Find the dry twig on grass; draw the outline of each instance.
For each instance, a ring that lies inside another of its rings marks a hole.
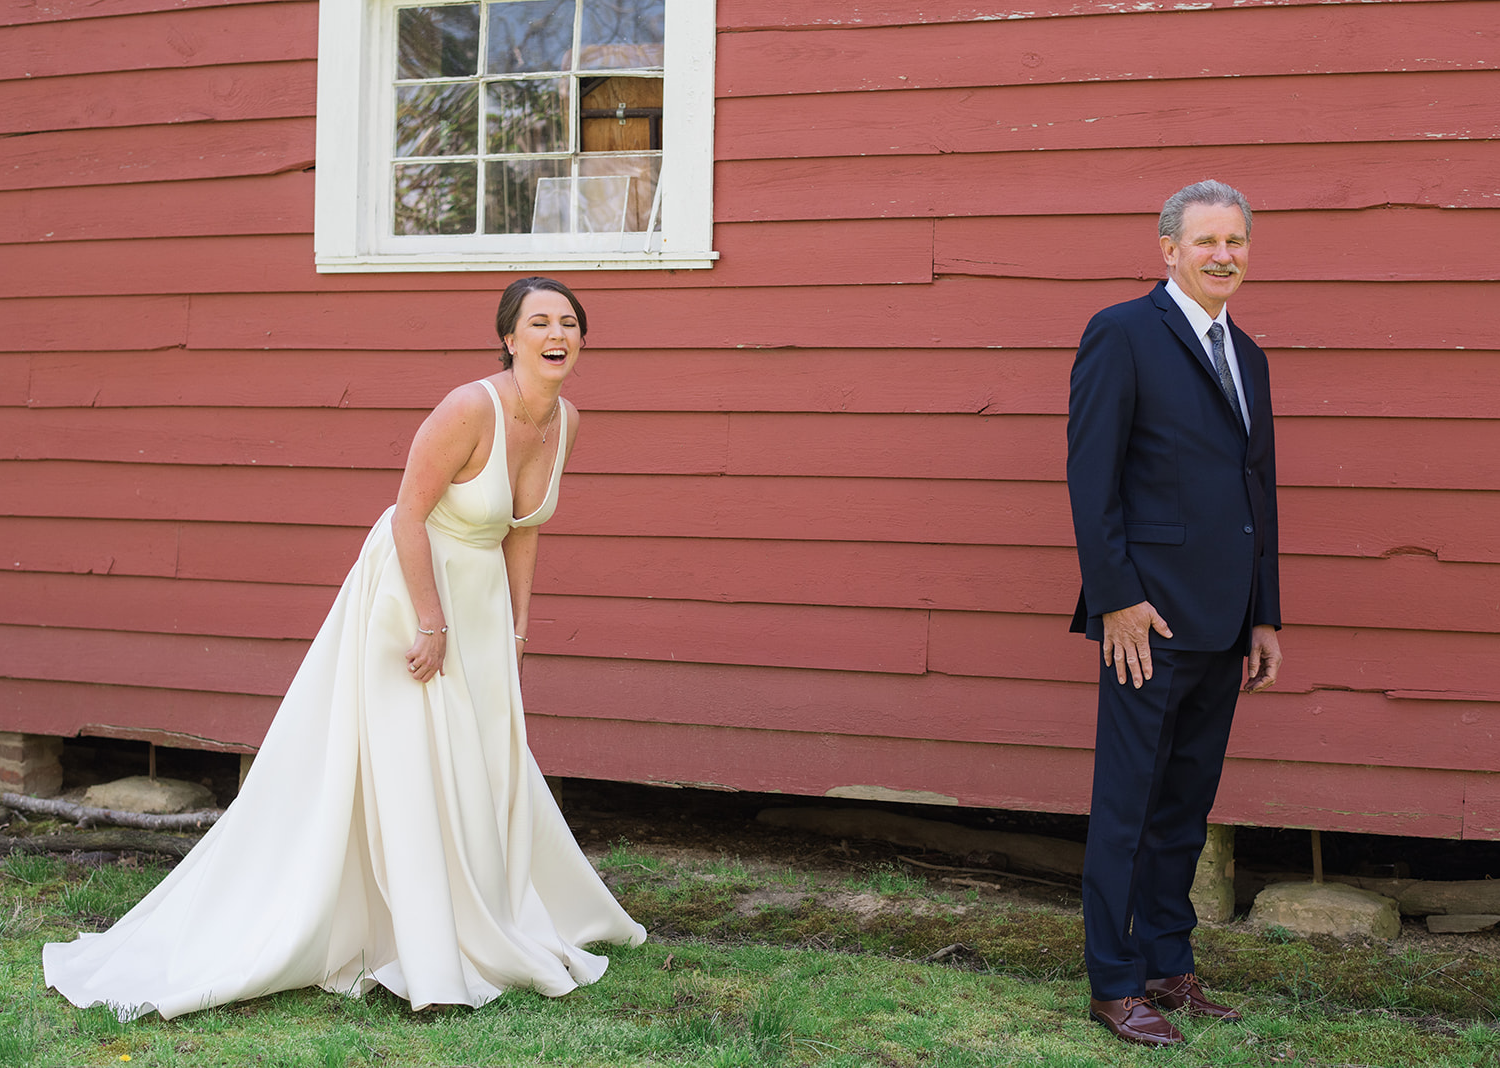
[[[157,831],[188,830],[203,830],[213,825],[223,813],[217,809],[175,814],[146,814],[85,806],[63,801],[37,798],[7,792],[0,795],[0,803],[16,810],[36,815],[47,815],[71,820],[81,827],[103,824]]]

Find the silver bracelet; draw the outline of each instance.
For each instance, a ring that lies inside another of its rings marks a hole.
[[[449,628],[445,625],[437,630],[430,630],[419,627],[417,628],[419,633],[431,636],[439,633],[446,634]]]
[[[518,640],[524,643],[529,641],[529,639],[518,634],[515,634],[514,637]]]

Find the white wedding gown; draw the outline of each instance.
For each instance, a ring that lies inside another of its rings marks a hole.
[[[609,961],[579,947],[598,941],[639,945],[646,936],[606,889],[571,835],[527,746],[502,540],[511,528],[544,523],[556,506],[565,450],[560,447],[545,500],[533,514],[515,520],[505,450],[504,415],[492,384],[485,382],[497,412],[495,444],[485,467],[475,479],[449,487],[427,521],[439,593],[449,629],[444,673],[424,685],[409,677],[405,657],[418,625],[394,549],[390,509],[376,523],[280,707],[238,798],[195,849],[141,902],[108,931],[43,947],[45,981],[79,1007],[108,1004],[124,1021],[155,1010],[165,1017],[307,985],[357,996],[379,982],[419,1008],[432,1004],[481,1006],[510,987],[530,988],[553,997],[601,977]],[[558,442],[566,441],[566,408]]]

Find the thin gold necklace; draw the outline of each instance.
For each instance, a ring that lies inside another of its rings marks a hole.
[[[560,406],[560,396],[555,402],[545,430],[541,429],[530,414],[520,387],[518,379],[513,370],[512,376],[517,395],[527,419],[539,434],[543,444],[545,444]]]

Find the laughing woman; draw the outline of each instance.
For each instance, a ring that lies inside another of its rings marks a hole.
[[[157,888],[108,931],[44,947],[45,981],[78,1006],[109,1005],[123,1021],[155,1010],[165,1017],[308,985],[357,996],[381,984],[413,1005],[482,1005],[512,986],[556,996],[601,977],[608,961],[581,948],[596,941],[638,944],[646,938],[595,874],[567,827],[527,746],[519,679],[540,524],[551,516],[578,427],[577,411],[559,394],[583,347],[588,320],[576,297],[559,282],[532,276],[507,287],[497,312],[502,371],[449,393],[416,433],[395,505],[378,520],[287,693],[238,799],[203,840]]]

